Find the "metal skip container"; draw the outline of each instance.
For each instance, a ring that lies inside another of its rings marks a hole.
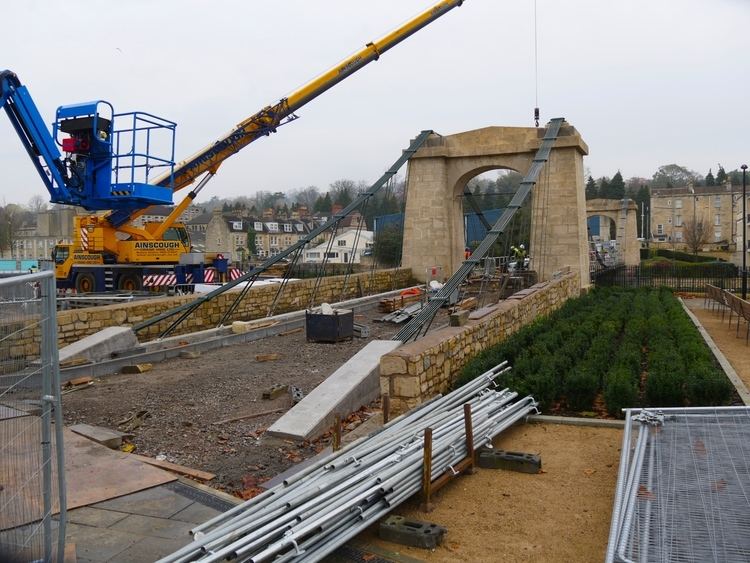
[[[326,342],[333,343],[352,339],[354,330],[354,318],[353,311],[348,309],[333,309],[325,304],[319,308],[306,311],[306,339],[310,342]]]

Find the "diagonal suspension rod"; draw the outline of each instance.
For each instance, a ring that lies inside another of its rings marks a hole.
[[[544,165],[549,158],[551,149],[558,136],[564,118],[555,118],[550,121],[544,135],[543,140],[533,160],[530,168],[520,185],[518,190],[501,216],[478,247],[420,312],[405,325],[392,339],[405,342],[425,334],[429,328],[437,312],[448,300],[451,294],[463,283],[474,268],[489,251],[500,235],[506,228],[517,211],[523,204],[535,184]]]
[[[387,171],[371,186],[369,190],[363,193],[340,212],[336,214],[326,223],[314,229],[306,236],[282,252],[265,260],[262,264],[254,268],[242,276],[202,296],[187,304],[171,309],[133,326],[134,332],[138,332],[175,316],[179,315],[160,336],[160,339],[168,335],[193,312],[203,304],[226,292],[240,284],[251,280],[278,262],[302,248],[359,207],[365,201],[379,191],[413,155],[424,143],[433,132],[429,130],[424,130],[411,142],[409,146]]]

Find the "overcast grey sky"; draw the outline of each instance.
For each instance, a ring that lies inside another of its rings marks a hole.
[[[3,6],[3,42],[1,66],[14,71],[28,87],[46,121],[52,122],[56,106],[99,98],[110,101],[117,111],[144,110],[177,122],[177,159],[183,158],[211,142],[258,109],[277,100],[364,45],[432,4],[429,0],[211,0],[48,1],[25,0]],[[539,99],[543,121],[562,115],[579,130],[591,149],[585,163],[593,175],[650,176],[661,164],[678,163],[704,174],[720,162],[729,171],[750,160],[749,49],[750,0],[538,0],[539,64]],[[422,128],[448,134],[494,125],[531,126],[534,103],[534,0],[469,0],[297,112],[301,119],[260,140],[227,161],[201,197],[249,195],[259,190],[282,191],[313,185],[325,190],[337,178],[374,181]],[[48,196],[5,116],[0,116],[0,203],[27,202],[32,194]]]

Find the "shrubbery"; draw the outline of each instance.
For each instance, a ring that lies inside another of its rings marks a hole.
[[[591,410],[598,394],[602,394],[609,413],[618,417],[624,407],[651,406],[719,405],[730,401],[733,389],[725,375],[716,365],[712,355],[678,301],[668,289],[639,289],[597,288],[582,298],[571,300],[547,319],[540,319],[518,331],[496,347],[485,351],[466,364],[456,383],[457,387],[507,359],[513,368],[501,385],[535,397],[545,410],[556,404],[573,411]]]

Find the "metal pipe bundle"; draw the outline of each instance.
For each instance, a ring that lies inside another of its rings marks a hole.
[[[463,404],[470,403],[475,449],[491,442],[492,438],[521,418],[536,410],[536,403],[530,396],[517,401],[517,394],[506,389],[495,390],[494,378],[510,369],[504,362],[448,395],[441,396],[394,420],[382,429],[322,459],[260,495],[192,529],[195,541],[159,561],[163,563],[233,560],[257,562],[266,561],[318,561],[421,489],[422,485],[424,428],[432,428],[432,480],[448,472],[467,456]]]

